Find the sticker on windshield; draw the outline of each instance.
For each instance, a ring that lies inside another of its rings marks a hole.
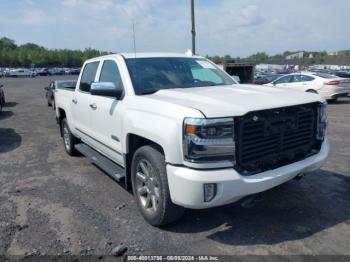
[[[203,67],[203,68],[210,69],[216,69],[212,64],[206,61],[202,60],[197,60],[195,61]]]

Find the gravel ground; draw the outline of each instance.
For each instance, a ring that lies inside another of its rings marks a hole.
[[[329,254],[350,254],[350,97],[329,105],[329,127],[328,131],[331,147],[330,159],[321,170],[313,173],[299,181],[294,180],[262,194],[264,200],[252,209],[244,209],[238,204],[198,211],[189,210],[180,222],[159,229],[148,225],[141,217],[131,194],[82,157],[70,157],[65,153],[56,123],[53,109],[48,107],[44,95],[43,87],[53,79],[62,79],[68,77],[39,77],[32,79],[0,79],[4,83],[7,104],[0,118],[0,255],[61,254],[110,254],[115,246],[123,244],[128,247],[127,254],[164,254],[269,255],[273,254],[280,255],[302,254],[306,255]]]

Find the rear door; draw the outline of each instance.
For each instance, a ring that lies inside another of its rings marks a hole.
[[[93,147],[121,165],[124,165],[122,152],[121,135],[122,125],[121,120],[121,116],[123,109],[123,96],[119,100],[113,97],[101,96],[91,96],[91,104],[95,107],[90,109],[91,120],[94,131],[94,136]],[[99,76],[96,80],[96,82],[112,82],[117,86],[124,87],[119,68],[121,67],[117,59],[107,59],[102,62]]]
[[[90,123],[91,106],[90,99],[90,91],[91,83],[95,81],[97,71],[100,61],[93,61],[95,62],[86,63],[83,69],[80,80],[71,102],[71,108],[73,121],[72,122],[77,132],[82,139],[84,141],[90,144],[93,136],[93,129]]]
[[[307,83],[303,77],[303,75],[299,74],[294,74],[292,78],[288,84],[287,82],[286,88],[291,89],[299,90],[302,91],[306,91],[305,88],[307,87]]]

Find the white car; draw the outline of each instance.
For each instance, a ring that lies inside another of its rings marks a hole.
[[[237,84],[228,74],[204,57],[170,53],[122,53],[90,59],[84,63],[75,90],[58,89],[55,94],[56,114],[66,152],[71,155],[78,151],[116,180],[125,180],[125,185],[133,189],[134,196],[141,213],[149,223],[156,226],[172,222],[182,215],[184,208],[200,209],[223,205],[237,201],[244,197],[270,189],[303,174],[319,169],[327,158],[329,148],[325,134],[326,124],[326,103],[319,95],[248,85]]]
[[[266,86],[282,88],[287,89],[293,89],[302,91],[307,92],[316,93],[320,95],[326,99],[335,101],[340,97],[345,97],[349,95],[350,89],[350,84],[349,79],[345,78],[341,78],[334,75],[324,73],[303,72],[299,73],[296,73],[285,75],[277,79],[272,82],[264,85]]]
[[[10,77],[35,77],[36,75],[36,73],[30,70],[26,69],[14,69],[10,71],[8,75]]]

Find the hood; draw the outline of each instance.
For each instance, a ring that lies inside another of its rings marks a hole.
[[[148,96],[149,98],[179,105],[199,110],[207,117],[217,117],[238,116],[243,115],[251,111],[283,107],[314,102],[321,101],[321,97],[319,95],[292,90],[286,90],[254,85],[231,85],[227,86],[219,86],[188,88],[161,90],[153,94]]]

